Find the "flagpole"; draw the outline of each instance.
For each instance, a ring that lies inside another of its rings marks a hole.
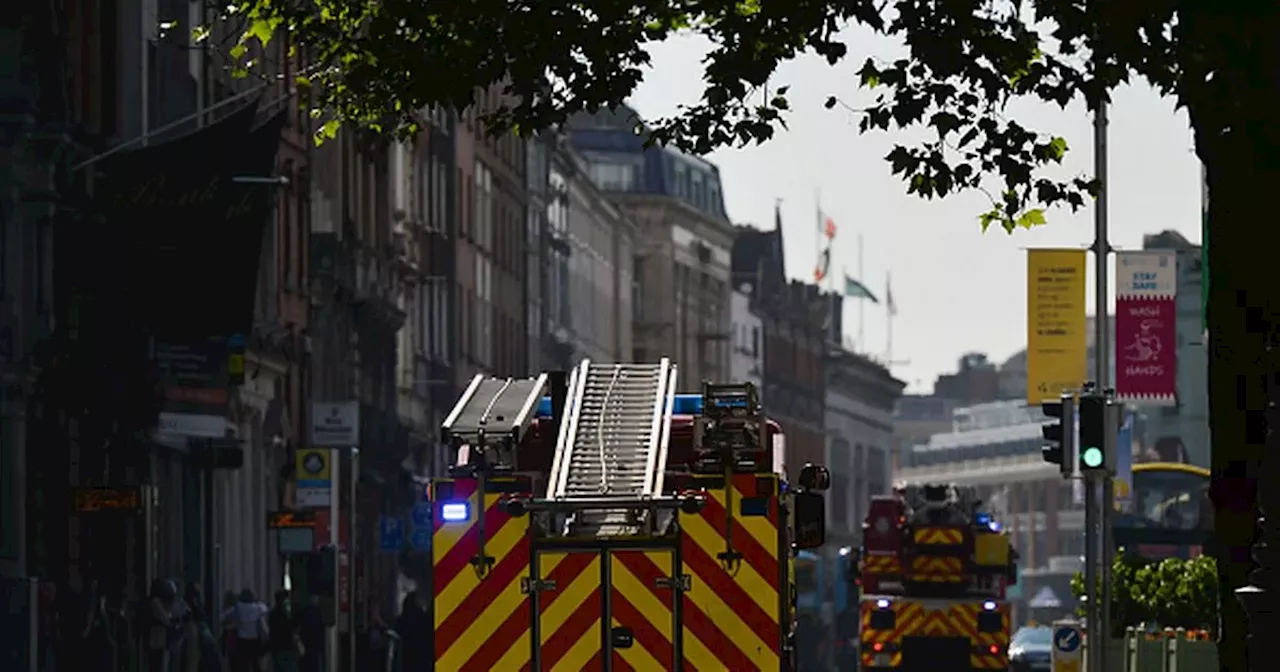
[[[860,300],[858,305],[859,309],[858,320],[858,336],[857,351],[865,353],[866,351],[864,337],[864,312],[865,300]],[[863,282],[862,278],[865,278],[863,264],[863,235],[860,233],[857,240],[858,246],[858,272],[859,282]]]
[[[823,228],[822,213],[820,201],[820,189],[815,189],[815,227],[814,231],[815,237],[815,250],[816,258],[820,260],[822,251],[822,242]]]
[[[886,277],[885,305],[886,313],[886,348],[885,363],[888,368],[892,369],[893,359],[893,320],[894,320],[891,290],[891,271],[888,271]]]

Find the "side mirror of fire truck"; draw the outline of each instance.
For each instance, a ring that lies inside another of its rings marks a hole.
[[[825,542],[825,498],[819,493],[803,491],[795,494],[793,498],[795,539],[793,545],[796,549],[803,550],[821,547]]]
[[[799,484],[805,491],[820,492],[826,491],[830,485],[830,475],[829,471],[825,466],[806,463],[802,469],[799,478]]]

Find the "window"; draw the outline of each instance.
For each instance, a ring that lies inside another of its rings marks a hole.
[[[627,163],[603,162],[592,164],[590,170],[592,180],[602,191],[635,191],[636,170],[634,165]]]

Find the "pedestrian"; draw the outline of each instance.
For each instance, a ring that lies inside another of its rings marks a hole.
[[[80,634],[80,660],[86,672],[115,672],[115,645],[112,635],[112,623],[107,611],[106,598],[97,579],[92,579],[87,592],[83,628]]]
[[[235,635],[235,625],[230,622],[225,617],[221,619],[221,630],[219,635],[224,659],[230,661],[234,660]],[[229,590],[224,593],[220,613],[225,614],[231,609],[235,607],[238,601],[238,597],[234,591]]]
[[[428,645],[431,626],[419,592],[415,589],[403,598],[401,612],[397,620],[395,628],[400,637],[402,668],[407,671],[427,669],[433,656]]]
[[[173,609],[177,591],[171,582],[157,578],[152,585],[146,611],[146,622],[144,646],[147,663],[147,672],[170,672],[169,667],[170,654],[169,649],[171,633],[174,627]]]
[[[273,672],[298,672],[300,639],[298,632],[298,623],[292,607],[288,589],[278,589],[275,594],[275,603],[268,617],[269,632],[268,639]]]
[[[323,672],[325,663],[325,625],[319,597],[315,595],[310,595],[298,618],[299,626],[299,634],[302,647],[301,672]],[[424,666],[416,669],[426,669]],[[408,670],[413,668],[404,668]]]
[[[261,659],[264,655],[269,629],[267,622],[268,607],[256,598],[252,590],[246,587],[241,592],[235,605],[223,614],[223,622],[233,627],[235,632],[234,649],[232,660],[232,672],[261,672]]]
[[[58,668],[58,653],[61,648],[61,625],[58,610],[58,587],[53,581],[43,580],[39,582],[38,591],[37,615],[38,623],[38,640],[37,667],[42,672],[55,672]]]

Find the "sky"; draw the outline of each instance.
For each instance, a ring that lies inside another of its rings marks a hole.
[[[1095,235],[1093,204],[1073,214],[1067,209],[1048,211],[1048,225],[1010,235],[998,228],[982,234],[976,216],[991,206],[984,194],[968,193],[930,202],[908,194],[883,159],[893,146],[923,136],[900,131],[860,136],[854,113],[822,106],[827,96],[835,95],[855,109],[869,102],[872,94],[858,89],[856,71],[868,55],[891,60],[904,54],[901,47],[856,28],[844,32],[850,56],[834,68],[818,57],[806,56],[780,67],[770,87],[790,85],[788,127],[764,145],[717,151],[706,158],[719,165],[728,214],[734,222],[772,229],[775,201],[781,199],[787,274],[811,282],[817,256],[817,207],[837,223],[830,273],[857,276],[882,299],[889,276],[898,313],[891,326],[884,305],[846,303],[844,322],[847,339],[864,333],[859,351],[890,361],[893,374],[907,383],[909,392],[929,393],[937,375],[954,371],[962,353],[984,352],[998,363],[1026,346],[1026,248],[1090,246]],[[1113,92],[1108,138],[1109,238],[1113,249],[1141,249],[1143,234],[1174,229],[1198,245],[1200,238],[1201,177],[1186,114],[1142,83]],[[678,36],[651,48],[652,68],[629,102],[644,118],[674,115],[678,105],[696,102],[702,91],[700,62],[709,45],[698,36]],[[1065,109],[1019,100],[1008,114],[1027,127],[1066,138],[1069,148],[1062,174],[1093,173],[1093,123],[1083,104]],[[1089,290],[1087,311],[1094,313],[1093,289]]]

